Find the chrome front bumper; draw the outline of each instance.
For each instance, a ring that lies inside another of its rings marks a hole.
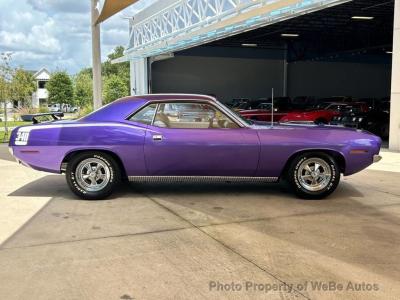
[[[378,155],[374,155],[373,158],[373,163],[375,163],[379,162],[382,158],[382,156]]]

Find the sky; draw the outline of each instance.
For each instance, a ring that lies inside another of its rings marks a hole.
[[[91,40],[90,17],[90,0],[0,0],[0,52],[12,52],[12,64],[28,70],[38,70],[42,67],[46,67],[51,71],[64,70],[71,74],[75,74],[83,68],[91,65]],[[121,45],[125,47],[128,43],[128,20],[122,18],[134,15],[142,9],[156,1],[157,0],[140,0],[140,1],[107,20],[101,26],[101,48],[103,61],[116,46]]]

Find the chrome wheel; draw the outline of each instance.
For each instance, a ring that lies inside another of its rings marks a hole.
[[[298,169],[297,174],[298,181],[303,188],[309,191],[314,192],[320,191],[326,188],[330,182],[332,177],[331,169],[329,165],[325,160],[318,158],[309,158],[302,162]]]
[[[109,182],[111,177],[110,170],[106,163],[100,159],[94,158],[89,158],[80,162],[76,168],[76,180],[79,185],[85,190],[89,192],[96,192],[102,190]]]

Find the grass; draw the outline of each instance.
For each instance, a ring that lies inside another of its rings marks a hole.
[[[32,122],[16,121],[8,121],[7,123],[8,127],[15,127],[23,125],[27,125],[32,124]],[[0,122],[0,128],[4,128],[4,122]]]
[[[9,128],[9,134],[10,136],[11,132],[10,128],[19,126],[23,125],[27,125],[32,124],[31,122],[17,121],[8,121],[7,124]],[[9,136],[8,137],[5,141],[4,138],[5,134],[4,127],[4,122],[0,122],[0,143],[7,142],[8,142]]]
[[[4,143],[2,142],[7,143],[8,143],[9,137],[5,140],[4,139],[5,132],[3,131],[1,131],[0,134],[0,143]],[[9,134],[10,136],[10,131]]]

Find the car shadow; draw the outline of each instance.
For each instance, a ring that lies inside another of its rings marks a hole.
[[[286,194],[292,198],[296,199],[290,188],[286,184],[280,183],[263,183],[235,182],[199,183],[181,182],[159,183],[133,183],[123,182],[108,199],[117,199],[120,197],[125,197],[138,192],[146,194],[149,193],[160,196],[172,194],[177,195],[193,194],[214,195],[224,195],[228,193],[241,194],[254,194],[261,193],[269,196]],[[28,183],[7,195],[10,196],[35,197],[49,197],[53,198],[60,197],[67,199],[75,200],[80,199],[71,192],[66,182],[64,175],[48,175]],[[363,194],[356,189],[345,183],[340,184],[346,188],[339,188],[335,193],[335,198],[344,196],[349,197],[361,197]]]
[[[292,255],[302,260],[302,253],[315,253],[328,259],[356,269],[360,268],[372,273],[380,274],[388,278],[397,278],[400,273],[400,268],[394,259],[400,252],[391,246],[400,243],[398,232],[400,228],[400,216],[392,212],[390,208],[399,205],[398,201],[380,203],[375,200],[371,204],[372,196],[366,191],[358,189],[348,182],[341,182],[337,190],[330,196],[323,200],[304,200],[296,198],[285,185],[233,184],[214,184],[210,185],[196,184],[173,185],[163,184],[147,184],[133,185],[132,188],[153,199],[194,224],[222,240],[237,252],[247,251],[242,247],[243,241],[234,237],[237,235],[244,236],[248,234],[260,236],[261,240],[255,241],[254,249],[257,249],[257,244],[271,239],[280,240],[281,244],[294,249]],[[268,259],[259,256],[260,264],[268,267]],[[283,278],[291,275],[282,270],[275,270]],[[195,192],[197,197],[187,197]],[[393,267],[385,267],[388,261]],[[323,267],[317,265],[316,272]]]
[[[49,175],[33,181],[27,184],[8,194],[8,196],[35,197],[48,197],[56,199],[60,198],[64,200],[83,200],[71,192],[65,179],[65,175]],[[127,194],[132,191],[128,185],[123,184],[106,200],[118,199],[118,198]]]

